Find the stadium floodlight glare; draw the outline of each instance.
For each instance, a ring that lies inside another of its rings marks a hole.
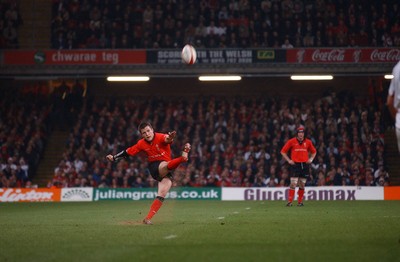
[[[393,79],[394,76],[390,74],[391,75],[384,75],[385,80],[386,79],[390,79],[388,80]]]
[[[291,78],[293,80],[332,80],[333,78],[333,76],[331,75],[292,75]]]
[[[109,76],[108,78],[107,76],[107,81],[139,81],[148,81],[151,79],[147,76]]]
[[[239,81],[241,80],[241,76],[232,75],[230,76],[200,76],[198,79],[201,81]]]

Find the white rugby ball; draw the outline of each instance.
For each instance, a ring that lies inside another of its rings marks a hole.
[[[191,65],[195,63],[196,61],[197,56],[195,48],[191,45],[187,44],[187,46],[186,44],[182,50],[182,55],[181,53],[182,61],[185,63]]]

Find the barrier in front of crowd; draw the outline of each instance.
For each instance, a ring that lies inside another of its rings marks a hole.
[[[265,48],[249,49],[232,48],[224,49],[197,49],[197,57],[196,64],[256,64],[271,63],[294,64],[373,64],[389,63],[393,64],[400,60],[400,48],[390,48],[346,48],[334,47],[336,48],[302,48],[280,49]],[[102,49],[96,50],[89,49],[67,50],[5,50],[0,53],[0,65],[27,65],[60,66],[75,65],[79,66],[90,65],[152,65],[156,64],[161,65],[171,65],[182,64],[181,49],[177,49],[123,50]]]
[[[43,188],[0,188],[0,202],[83,202],[119,200],[127,200],[134,201],[155,199],[157,192],[155,188],[82,188],[57,188],[53,189]],[[168,199],[181,200],[211,200],[234,201],[280,201],[287,200],[288,188],[270,188],[262,187],[240,188],[236,187],[208,188],[177,187],[172,189],[167,196]],[[369,200],[400,200],[400,187],[358,187],[354,186],[342,187],[325,187],[308,187],[305,192],[304,196],[305,200],[325,201],[334,200],[346,201]]]

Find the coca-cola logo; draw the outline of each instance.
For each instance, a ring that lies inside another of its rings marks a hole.
[[[400,49],[396,49],[384,50],[374,49],[372,52],[370,57],[371,61],[377,61],[382,62],[393,61],[395,62],[400,60]]]
[[[314,51],[312,55],[312,60],[316,62],[343,62],[345,57],[345,50],[341,49],[335,49],[324,51],[318,49]]]

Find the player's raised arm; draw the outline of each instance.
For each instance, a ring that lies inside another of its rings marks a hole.
[[[165,138],[165,142],[169,144],[173,142],[175,137],[176,137],[176,131],[170,131],[172,132],[168,132],[167,136]]]
[[[128,152],[127,154],[126,150],[124,150],[120,152],[115,155],[112,155],[110,154],[106,156],[107,159],[112,162],[117,161],[121,158],[129,157],[128,156]]]

